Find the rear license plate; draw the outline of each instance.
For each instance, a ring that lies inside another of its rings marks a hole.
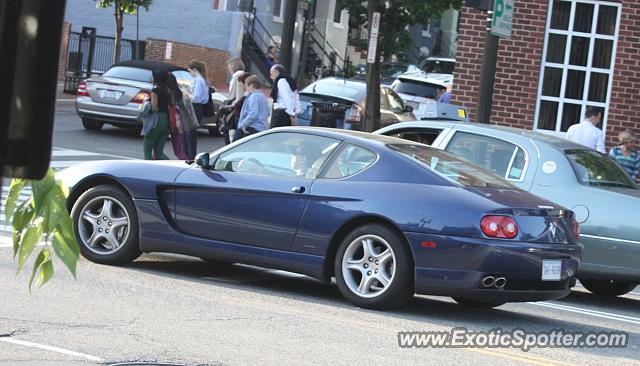
[[[562,260],[543,260],[542,272],[541,277],[542,281],[561,281],[562,264]]]
[[[119,99],[122,94],[122,92],[110,90],[100,90],[101,97],[105,99]]]

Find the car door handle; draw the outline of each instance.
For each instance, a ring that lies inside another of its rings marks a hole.
[[[291,188],[291,191],[294,193],[304,193],[305,191],[305,187],[303,186],[295,186]]]

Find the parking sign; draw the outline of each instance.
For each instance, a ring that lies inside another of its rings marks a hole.
[[[499,37],[506,38],[510,38],[511,34],[512,27],[512,23],[514,0],[495,0],[494,3],[493,14],[491,26],[491,34]]]

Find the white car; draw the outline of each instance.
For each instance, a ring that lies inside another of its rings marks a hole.
[[[418,119],[426,118],[430,117],[428,104],[435,102],[440,88],[446,88],[450,90],[451,82],[447,82],[440,79],[426,77],[425,73],[415,74],[410,72],[399,76],[392,84],[391,87],[405,102],[413,108],[414,114]]]

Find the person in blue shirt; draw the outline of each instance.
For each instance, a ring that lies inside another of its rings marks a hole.
[[[251,75],[245,81],[245,99],[241,111],[234,137],[234,141],[238,140],[246,136],[259,132],[267,130],[269,111],[268,101],[260,89],[262,85],[256,75]]]
[[[203,62],[192,60],[188,65],[188,72],[194,77],[194,81],[190,96],[198,124],[200,124],[204,116],[204,109],[209,100],[209,89],[206,80],[206,68]],[[192,160],[194,159],[197,151],[197,133],[195,128],[191,131],[185,132],[183,135],[183,145],[188,158]]]
[[[635,181],[637,181],[640,175],[640,153],[633,146],[636,139],[634,135],[629,131],[624,131],[619,134],[619,145],[609,151],[609,156],[619,164],[631,177]]]
[[[440,103],[445,103],[449,104],[450,102],[451,96],[451,92],[447,90],[447,88],[443,86],[441,86],[438,91],[438,95],[437,102]]]

